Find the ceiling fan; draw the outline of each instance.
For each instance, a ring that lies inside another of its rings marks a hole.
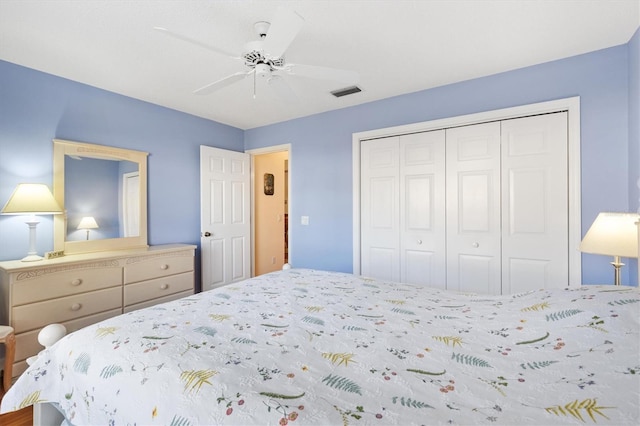
[[[355,85],[359,79],[358,73],[354,71],[311,65],[295,64],[286,62],[284,54],[301,29],[304,23],[304,19],[294,11],[286,8],[279,8],[271,23],[263,21],[255,22],[254,27],[259,39],[246,43],[241,54],[236,55],[225,50],[174,32],[162,27],[153,28],[175,38],[197,45],[214,52],[234,59],[243,61],[245,69],[213,82],[195,90],[193,94],[206,95],[240,81],[249,76],[253,75],[254,81],[254,99],[256,95],[256,78],[265,79],[280,97],[288,101],[297,100],[297,97],[288,84],[283,76],[299,76],[339,82],[348,85]]]

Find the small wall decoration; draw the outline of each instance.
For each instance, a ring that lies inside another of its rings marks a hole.
[[[273,195],[274,193],[274,175],[269,173],[265,173],[264,176],[264,194],[267,195]]]

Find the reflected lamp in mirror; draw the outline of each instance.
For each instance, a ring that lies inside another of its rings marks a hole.
[[[98,229],[99,227],[94,217],[91,216],[87,216],[82,218],[78,226],[77,225],[77,229],[82,230],[86,230],[86,240],[89,240],[89,234],[91,229]]]
[[[60,214],[64,212],[54,198],[47,185],[43,184],[23,184],[18,185],[1,211],[2,214],[25,215],[29,215],[29,219],[25,222],[28,226],[30,231],[29,244],[29,251],[26,257],[21,260],[25,262],[42,260],[43,258],[37,254],[36,245],[36,227],[39,222],[35,215],[52,214]]]
[[[635,213],[625,213],[603,212],[598,215],[580,244],[580,252],[613,256],[615,261],[611,262],[614,268],[614,281],[615,285],[621,285],[621,278],[620,274],[623,263],[621,263],[621,257],[634,258],[638,258],[638,235],[636,224],[640,219],[640,215]]]

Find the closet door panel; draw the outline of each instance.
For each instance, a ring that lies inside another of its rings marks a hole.
[[[361,269],[362,275],[398,281],[400,280],[399,255],[399,137],[391,137],[366,142],[361,145]]]
[[[384,247],[370,246],[366,255],[368,260],[367,271],[363,270],[362,275],[379,279],[398,281],[399,279],[396,273],[398,263],[397,260],[397,250]]]
[[[433,229],[433,213],[434,183],[435,177],[431,174],[415,175],[403,176],[405,184],[404,189],[405,225],[406,230],[415,232],[428,231]]]
[[[493,184],[492,180],[494,173],[480,170],[481,171],[463,172],[458,174],[458,186],[457,190],[458,198],[457,202],[458,212],[458,228],[461,233],[474,233],[472,232],[486,233],[491,231],[492,213],[491,203],[492,199]]]
[[[501,235],[500,164],[500,122],[493,122],[450,129],[446,130],[446,161],[447,251],[447,289],[495,294],[501,294]]]
[[[400,274],[403,282],[444,288],[446,280],[445,233],[445,131],[443,130],[400,136]]]
[[[541,288],[541,284],[549,282],[550,267],[551,261],[519,258],[512,256],[506,256],[505,267],[509,274],[508,279],[504,286],[505,290],[505,294],[510,293],[516,293],[531,290],[535,290]],[[509,287],[508,283],[515,283]],[[526,286],[527,282],[531,285]]]
[[[568,283],[568,190],[567,117],[566,112],[508,120],[502,123],[503,226],[503,293],[512,293],[545,288],[567,287]]]
[[[495,260],[495,256],[482,256],[476,255],[460,254],[455,262],[458,268],[457,274],[460,285],[459,290],[482,294],[495,294],[496,289],[495,272],[493,271]]]

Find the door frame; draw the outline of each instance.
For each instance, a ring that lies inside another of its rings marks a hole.
[[[353,272],[356,276],[361,274],[361,252],[360,248],[361,241],[360,218],[361,211],[360,176],[361,172],[360,163],[360,146],[362,142],[373,139],[448,128],[549,113],[568,111],[568,170],[569,208],[569,287],[579,287],[582,281],[581,274],[581,253],[579,249],[581,238],[581,204],[580,103],[580,96],[550,101],[452,117],[355,133],[352,136],[353,202]]]
[[[255,193],[256,189],[254,184],[255,180],[254,156],[286,151],[288,159],[288,180],[287,185],[288,189],[287,196],[287,213],[290,219],[291,215],[291,180],[292,170],[291,143],[260,148],[245,150],[245,153],[250,154],[251,176],[251,187],[250,191],[251,205],[251,219],[250,223],[251,227],[251,277],[255,276],[255,267],[254,263],[255,255]],[[288,255],[290,264],[292,258],[290,225],[286,224],[289,228],[287,230],[289,241],[289,246]]]

